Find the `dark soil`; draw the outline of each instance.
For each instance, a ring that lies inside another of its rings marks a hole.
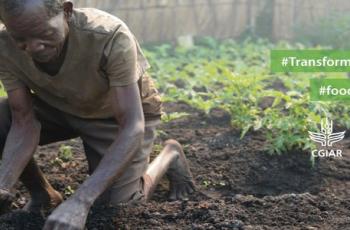
[[[167,112],[187,112],[191,115],[163,125],[155,147],[154,156],[159,152],[161,142],[170,138],[176,139],[184,146],[198,189],[188,202],[167,202],[167,180],[159,186],[152,202],[116,207],[93,207],[88,220],[87,229],[243,229],[338,229],[342,230],[350,229],[350,139],[342,140],[343,155],[342,159],[324,158],[316,161],[315,166],[311,166],[309,153],[293,152],[279,156],[271,156],[264,152],[265,138],[263,134],[253,133],[240,140],[240,132],[229,127],[229,114],[219,110],[213,110],[208,116],[182,103],[166,105]],[[65,142],[41,147],[36,157],[53,186],[68,197],[86,177],[87,166],[79,139]],[[0,229],[12,229],[39,230],[45,221],[42,217],[20,211],[15,211],[0,217]],[[74,159],[65,164],[56,159],[60,144],[73,145]],[[13,210],[21,208],[27,200],[28,196],[23,186],[19,185]]]

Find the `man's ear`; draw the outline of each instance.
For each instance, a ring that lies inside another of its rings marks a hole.
[[[65,1],[63,4],[63,8],[65,16],[66,19],[69,20],[72,14],[73,10],[73,3],[70,1]]]

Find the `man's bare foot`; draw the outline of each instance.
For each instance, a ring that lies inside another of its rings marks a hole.
[[[37,194],[33,195],[26,205],[22,209],[29,212],[39,213],[45,210],[48,210],[56,207],[63,202],[63,198],[60,193],[53,189],[50,191],[45,192],[47,193],[41,194]]]
[[[173,140],[169,140],[165,142],[165,147],[169,146],[172,150],[177,152],[178,156],[170,165],[168,170],[166,174],[169,180],[170,184],[170,191],[169,200],[188,200],[188,195],[193,193],[196,190],[192,174],[189,167],[186,157],[181,146],[177,141]]]
[[[0,189],[0,215],[1,215],[9,211],[11,207],[11,205],[14,199],[14,196],[8,190]]]

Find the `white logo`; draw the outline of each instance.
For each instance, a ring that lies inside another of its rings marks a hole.
[[[310,139],[316,142],[321,143],[322,146],[332,147],[333,144],[340,141],[344,139],[345,133],[346,131],[341,132],[333,133],[333,121],[329,121],[328,118],[326,118],[321,120],[321,131],[320,133],[314,132],[310,132],[309,130],[309,135]]]

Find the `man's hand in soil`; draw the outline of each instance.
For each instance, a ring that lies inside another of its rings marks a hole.
[[[60,205],[48,218],[44,227],[43,230],[80,230],[84,229],[85,224],[89,211],[89,205],[88,205],[81,201],[73,198],[68,200]]]

